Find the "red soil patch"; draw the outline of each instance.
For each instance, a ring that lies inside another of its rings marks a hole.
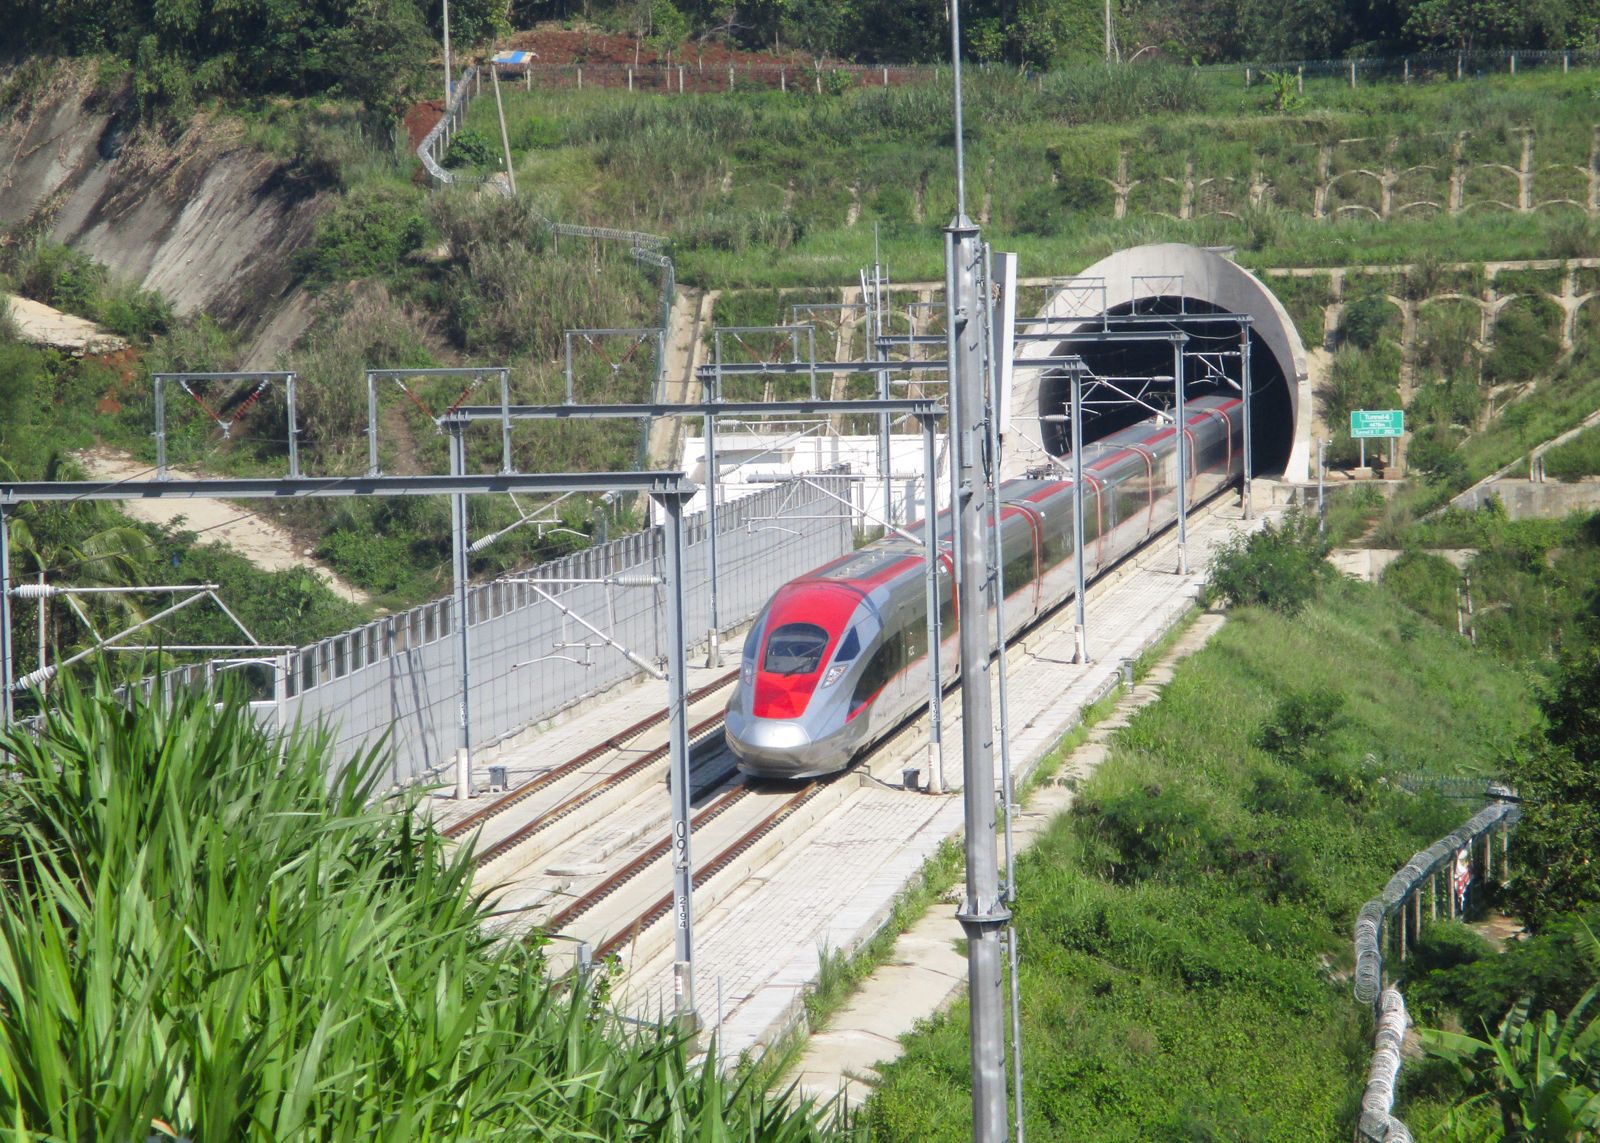
[[[413,152],[419,147],[424,139],[442,117],[444,106],[441,100],[426,100],[415,104],[406,112],[403,121],[409,140],[409,149]]]
[[[801,53],[783,54],[738,51],[713,41],[698,43],[691,41],[665,51],[658,51],[650,44],[628,35],[589,29],[570,29],[551,24],[512,34],[508,46],[516,50],[536,51],[540,65],[603,64],[633,66],[682,65],[698,68],[757,67],[802,67],[812,62]]]

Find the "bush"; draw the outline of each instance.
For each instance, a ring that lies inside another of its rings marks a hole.
[[[1340,320],[1339,329],[1341,343],[1361,349],[1372,349],[1377,343],[1384,330],[1398,315],[1391,304],[1381,293],[1369,292],[1361,295],[1346,305]]]
[[[445,157],[444,166],[453,169],[470,169],[499,168],[502,162],[501,149],[498,143],[485,132],[469,127],[461,130],[456,134]]]
[[[1465,486],[1468,481],[1468,472],[1465,459],[1461,456],[1456,442],[1447,430],[1437,428],[1427,433],[1413,437],[1408,448],[1407,459],[1411,469],[1422,474],[1428,483],[1452,489]]]
[[[405,257],[421,247],[434,233],[422,206],[413,194],[379,186],[356,191],[344,198],[319,220],[311,245],[296,258],[298,268],[314,283],[325,284],[330,282],[398,272]]]
[[[1263,749],[1292,765],[1301,766],[1326,748],[1328,738],[1339,725],[1344,700],[1341,695],[1326,688],[1319,687],[1309,691],[1295,691],[1280,700],[1270,717],[1264,721],[1258,734],[1258,742]]]
[[[1251,536],[1235,535],[1217,549],[1210,564],[1206,594],[1207,602],[1223,601],[1231,605],[1262,605],[1285,614],[1295,614],[1314,598],[1332,570],[1325,560],[1326,550],[1317,532],[1316,521],[1295,509],[1286,514],[1280,525],[1269,523]]]
[[[1561,481],[1569,481],[1600,474],[1600,428],[1592,428],[1543,453],[1544,468],[1547,475]]]

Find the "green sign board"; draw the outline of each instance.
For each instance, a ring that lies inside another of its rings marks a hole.
[[[1403,410],[1358,410],[1350,412],[1350,434],[1352,438],[1387,438],[1403,436],[1404,431],[1404,417]]]

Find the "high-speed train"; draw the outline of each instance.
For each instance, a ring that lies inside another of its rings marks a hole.
[[[926,559],[922,546],[888,536],[782,585],[754,622],[745,642],[740,674],[726,712],[725,737],[746,774],[772,778],[807,778],[842,770],[865,747],[887,734],[928,701]],[[1146,420],[1086,446],[1083,460],[1085,575],[1091,578],[1177,519],[1177,435],[1171,416]],[[1076,590],[1072,479],[1029,479],[1005,481],[997,496],[1008,635],[1029,625]],[[1241,474],[1242,402],[1238,398],[1210,397],[1186,402],[1188,504],[1197,503]],[[955,672],[950,654],[958,633],[949,512],[940,514],[939,579],[941,662]]]

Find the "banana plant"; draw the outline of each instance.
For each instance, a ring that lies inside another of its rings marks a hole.
[[[1440,1128],[1458,1140],[1504,1140],[1522,1143],[1591,1143],[1600,1138],[1600,1013],[1590,1011],[1600,993],[1600,982],[1596,982],[1563,1019],[1553,1010],[1531,1019],[1531,998],[1523,997],[1511,1007],[1494,1036],[1483,1038],[1433,1029],[1418,1032],[1427,1052],[1453,1062],[1475,1093],[1454,1108]]]

